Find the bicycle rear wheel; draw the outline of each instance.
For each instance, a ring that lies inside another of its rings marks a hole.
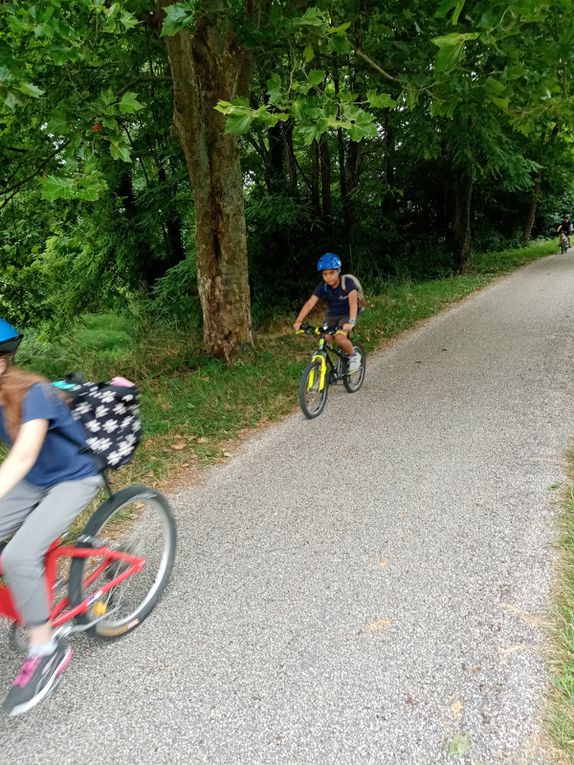
[[[324,375],[323,380],[321,373],[321,363],[318,361],[312,361],[305,369],[301,377],[299,388],[299,402],[304,415],[308,418],[312,419],[320,415],[324,408],[327,400],[328,390],[328,374]]]
[[[353,345],[355,353],[360,353],[361,359],[361,365],[357,371],[352,373],[348,371],[343,377],[343,382],[346,389],[349,393],[357,392],[361,387],[364,381],[366,369],[366,355],[363,348],[360,344],[356,343]]]
[[[176,524],[169,502],[162,494],[153,489],[136,485],[122,490],[101,505],[89,520],[77,546],[92,548],[104,546],[146,558],[143,569],[126,578],[110,591],[98,598],[97,590],[126,570],[128,564],[113,560],[92,583],[87,584],[87,579],[102,563],[101,557],[74,558],[70,569],[69,598],[72,608],[94,594],[94,602],[86,613],[76,617],[76,622],[85,625],[93,623],[90,631],[102,639],[114,639],[122,636],[138,625],[151,613],[166,588],[174,563],[176,544]]]

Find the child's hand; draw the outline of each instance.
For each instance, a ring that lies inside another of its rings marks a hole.
[[[293,327],[295,331],[299,331],[302,322],[298,322],[296,321],[293,325]]]

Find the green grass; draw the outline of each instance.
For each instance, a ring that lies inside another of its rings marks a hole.
[[[568,453],[569,473],[569,485],[564,494],[563,507],[560,524],[558,585],[555,591],[555,615],[552,633],[553,643],[549,662],[552,684],[552,689],[547,717],[550,733],[568,762],[574,763],[574,449]]]

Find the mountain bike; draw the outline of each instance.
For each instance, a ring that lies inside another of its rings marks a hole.
[[[334,344],[327,343],[324,335],[333,334],[326,323],[321,327],[315,327],[305,322],[300,327],[297,334],[315,335],[319,337],[318,347],[313,354],[311,361],[305,369],[301,377],[299,388],[299,402],[304,415],[311,420],[321,414],[326,404],[329,385],[334,384],[341,380],[348,393],[353,393],[359,390],[363,383],[366,369],[366,356],[363,347],[358,343],[353,342],[354,351],[360,354],[361,364],[358,370],[354,372],[349,372],[349,356],[341,350]]]
[[[167,585],[174,564],[177,536],[175,519],[167,498],[154,489],[135,484],[113,494],[106,479],[108,497],[91,515],[81,533],[68,545],[65,540],[73,534],[68,532],[52,543],[45,556],[45,582],[49,595],[50,621],[57,635],[86,631],[101,639],[112,640],[122,637],[144,621],[158,603]],[[14,649],[25,650],[25,632],[8,588],[4,583],[0,588],[0,615],[12,622],[10,641]]]

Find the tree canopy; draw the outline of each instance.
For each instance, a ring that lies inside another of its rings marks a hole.
[[[182,2],[131,0],[17,0],[0,4],[0,260],[0,303],[13,321],[65,327],[83,311],[140,304],[164,321],[202,328],[205,349],[227,359],[244,343],[252,343],[252,312],[257,322],[281,306],[288,310],[313,281],[313,263],[323,249],[338,251],[350,268],[366,276],[433,276],[471,267],[473,251],[549,233],[574,203],[572,134],[574,123],[572,81],[574,31],[569,0],[411,0],[319,0],[188,0]]]

